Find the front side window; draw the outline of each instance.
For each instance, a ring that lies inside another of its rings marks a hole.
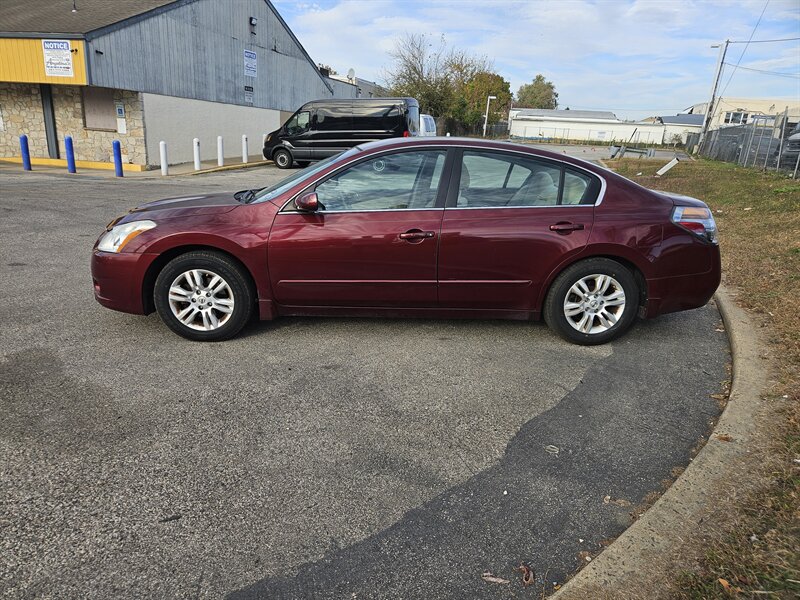
[[[356,164],[317,185],[316,192],[323,211],[362,211],[434,208],[446,152],[442,150],[403,152],[376,157]]]
[[[286,126],[287,133],[292,134],[302,133],[304,131],[308,128],[310,119],[310,112],[304,111],[293,116],[288,122]]]

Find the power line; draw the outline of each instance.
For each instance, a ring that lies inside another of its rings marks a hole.
[[[751,40],[746,42],[744,41],[729,41],[730,44],[743,44],[768,43],[777,42],[796,41],[800,40],[800,37],[796,37],[792,38],[771,39],[765,40]]]
[[[719,95],[723,96],[735,73],[758,27],[769,4],[770,0],[766,0],[766,1],[758,20],[752,31],[747,43],[743,49],[737,62],[733,69],[725,86],[722,91]]]
[[[795,74],[791,73],[772,71],[753,68],[746,67],[742,66],[738,66],[739,69],[760,73],[773,75],[791,78],[796,79],[800,79],[800,75]],[[725,62],[724,65],[735,66],[730,63]]]

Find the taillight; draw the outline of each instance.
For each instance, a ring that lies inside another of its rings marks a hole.
[[[407,131],[404,131],[403,137],[410,137],[411,135],[409,130],[405,130]]]
[[[716,224],[710,209],[705,207],[685,206],[676,206],[673,211],[672,220],[675,224],[687,230],[706,241],[714,244],[718,244],[717,229]]]

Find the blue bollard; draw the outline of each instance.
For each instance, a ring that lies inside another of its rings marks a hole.
[[[28,136],[24,134],[19,137],[20,143],[23,169],[27,171],[31,171],[31,161],[29,148],[28,141]]]
[[[123,173],[121,151],[121,146],[119,140],[114,140],[112,146],[113,144],[113,152],[115,168],[115,173],[117,177],[123,177]]]
[[[71,136],[65,136],[65,148],[66,152],[67,168],[69,173],[76,173],[75,157],[74,156],[73,141]]]

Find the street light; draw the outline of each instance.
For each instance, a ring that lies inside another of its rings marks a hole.
[[[489,109],[490,101],[498,98],[492,95],[487,96],[487,100],[483,130],[483,137],[487,137],[486,136],[488,121],[488,113]]]

